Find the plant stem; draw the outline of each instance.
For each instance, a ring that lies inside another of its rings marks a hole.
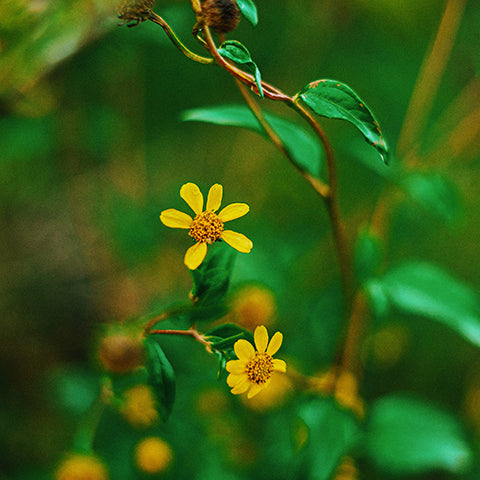
[[[397,144],[397,152],[403,156],[414,144],[417,139],[421,138],[427,119],[432,107],[444,71],[451,52],[461,18],[464,12],[466,0],[448,0],[431,52],[425,57],[418,76]]]
[[[325,201],[332,226],[338,258],[343,287],[347,301],[351,298],[351,281],[348,243],[338,204],[336,173],[333,151],[325,133],[310,113],[300,103],[269,84],[261,81],[264,96],[273,100],[281,101],[295,110],[308,122],[319,138],[324,148],[327,162],[328,180],[328,185],[300,170],[277,135],[266,121],[259,107],[247,94],[244,90],[240,90],[252,111],[274,143],[296,167],[315,190]],[[239,81],[247,85],[254,91],[258,92],[254,78],[226,61],[219,53],[208,27],[204,27],[204,32],[207,48],[218,64],[230,73]]]
[[[263,114],[262,110],[254,98],[252,98],[244,84],[235,77],[234,80],[236,82],[237,86],[250,109],[263,128],[265,132],[272,142],[298,171],[320,196],[324,198],[330,196],[330,187],[321,180],[312,176],[307,172],[301,169],[299,165],[295,161],[290,152],[281,139],[277,134]]]
[[[162,329],[156,329],[154,330],[150,330],[149,334],[173,335],[190,336],[201,343],[206,346],[209,351],[210,349],[210,342],[206,341],[204,337],[195,329],[184,330]]]
[[[179,50],[189,58],[199,63],[206,64],[210,64],[214,63],[214,59],[200,56],[189,50],[178,38],[171,27],[170,27],[166,21],[155,13],[151,12],[149,19],[153,22],[161,26],[164,30],[173,43],[177,48]]]

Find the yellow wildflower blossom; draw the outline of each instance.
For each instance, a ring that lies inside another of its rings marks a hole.
[[[209,191],[205,210],[203,210],[204,204],[203,196],[198,186],[193,183],[185,183],[180,190],[180,195],[195,213],[194,218],[187,214],[175,209],[167,209],[160,214],[160,219],[167,227],[174,228],[189,229],[189,235],[197,242],[188,249],[184,258],[184,263],[189,269],[194,270],[201,264],[207,253],[207,245],[219,240],[223,240],[237,250],[243,253],[249,253],[253,246],[252,241],[242,234],[229,230],[224,230],[224,222],[243,217],[249,210],[249,206],[244,203],[233,203],[223,208],[219,213],[215,213],[220,207],[223,195],[223,187],[219,184],[214,184]]]
[[[286,372],[286,363],[282,360],[272,358],[274,354],[278,351],[282,343],[283,336],[280,332],[276,332],[269,342],[267,329],[263,325],[257,327],[254,332],[254,336],[255,348],[251,343],[244,339],[237,340],[234,345],[234,350],[239,360],[232,360],[226,363],[226,369],[230,374],[227,378],[227,382],[230,387],[233,394],[241,394],[249,390],[247,397],[251,398],[260,392],[270,383],[273,371]]]

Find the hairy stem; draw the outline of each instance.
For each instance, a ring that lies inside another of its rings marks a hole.
[[[210,342],[206,341],[204,337],[197,330],[192,328],[193,329],[185,330],[161,329],[150,330],[149,334],[173,335],[187,336],[191,336],[197,341],[201,343],[206,346],[209,351],[210,349]]]

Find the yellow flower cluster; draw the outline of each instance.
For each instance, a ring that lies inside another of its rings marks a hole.
[[[168,469],[173,459],[173,453],[169,443],[158,437],[149,437],[142,440],[137,446],[135,450],[135,459],[137,467],[142,471],[149,474],[161,473]]]
[[[124,402],[120,410],[120,412],[127,420],[131,425],[138,427],[148,427],[158,420],[158,413],[155,406],[154,394],[149,386],[141,384],[131,388],[124,393]]]

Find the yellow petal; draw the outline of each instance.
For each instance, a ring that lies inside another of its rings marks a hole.
[[[274,359],[273,362],[274,370],[286,373],[286,362],[282,360],[278,359]]]
[[[272,356],[278,351],[281,345],[283,340],[283,336],[281,332],[276,332],[273,336],[267,349],[267,353]]]
[[[203,196],[199,188],[196,184],[192,183],[186,183],[181,187],[180,191],[180,195],[195,213],[198,214],[203,211]]]
[[[206,210],[213,211],[213,212],[217,211],[220,207],[223,195],[223,186],[219,184],[214,184],[210,189],[208,194],[207,201]]]
[[[173,228],[178,228],[189,229],[193,221],[193,219],[187,214],[182,212],[175,209],[169,209],[161,212],[160,219],[165,226]]]
[[[232,388],[231,393],[234,394],[241,394],[243,393],[249,388],[250,384],[248,377],[245,376],[245,378],[243,382],[237,384],[236,386]]]
[[[248,213],[250,208],[248,204],[242,203],[233,203],[223,208],[218,214],[220,219],[224,222],[239,218],[243,216]]]
[[[240,360],[232,360],[226,363],[226,370],[231,373],[236,374],[241,374],[245,372],[245,369],[246,365],[244,361]]]
[[[237,250],[243,253],[248,253],[252,250],[253,245],[252,241],[242,234],[240,233],[229,230],[223,230],[221,237],[224,241]]]
[[[252,385],[252,386],[248,393],[247,398],[251,398],[257,394],[265,388],[268,383],[269,382],[262,384],[256,384]]]
[[[204,243],[197,243],[190,247],[187,251],[184,258],[184,262],[187,267],[191,270],[195,270],[202,262],[207,254],[207,245]]]
[[[251,343],[244,339],[241,339],[236,341],[234,345],[234,349],[235,353],[239,359],[245,362],[250,361],[255,354],[255,349]]]
[[[233,387],[240,383],[241,383],[246,379],[244,378],[248,378],[247,376],[243,374],[244,375],[234,374],[229,374],[227,378],[227,384],[231,387]]]
[[[256,348],[259,353],[264,353],[267,347],[268,341],[268,333],[266,328],[262,325],[263,326],[257,326],[254,332],[254,339]]]

